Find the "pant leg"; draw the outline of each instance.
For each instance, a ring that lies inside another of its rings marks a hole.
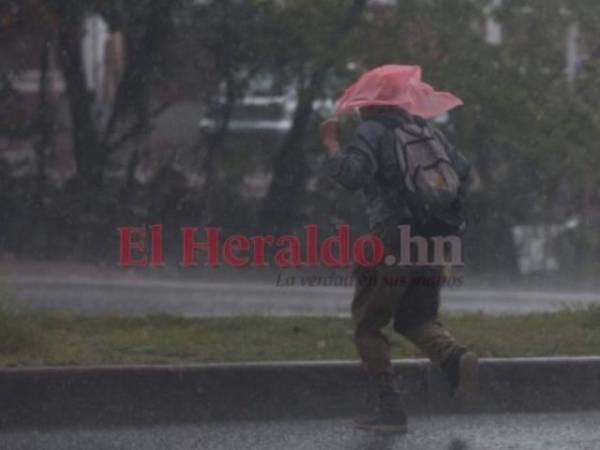
[[[396,305],[401,302],[408,285],[405,275],[407,267],[388,266],[383,262],[379,266],[367,268],[356,265],[354,270],[355,280],[355,289],[352,304],[352,315],[354,326],[354,339],[356,347],[364,367],[371,376],[376,376],[382,373],[392,373],[391,365],[390,342],[382,330],[393,318]],[[371,231],[383,241],[386,255],[397,255],[399,251],[399,233],[396,224],[380,224]]]
[[[447,275],[443,266],[422,266],[412,265],[401,267],[396,266],[388,267],[384,265],[370,270],[370,278],[377,280],[369,286],[356,290],[353,305],[353,318],[355,318],[355,339],[363,362],[372,368],[390,367],[389,342],[380,330],[393,318],[395,330],[412,342],[434,362],[442,364],[453,355],[464,351],[464,347],[458,345],[454,339],[438,319],[441,286]],[[384,224],[373,231],[383,240],[387,253],[397,256],[401,245],[398,228],[395,224],[388,225]],[[430,240],[428,247],[430,253],[435,247]],[[411,253],[417,248],[411,247]],[[385,282],[385,277],[392,282]]]
[[[364,367],[371,376],[392,372],[391,363],[390,344],[388,339],[382,330],[392,319],[396,303],[406,289],[401,283],[393,285],[387,282],[391,274],[390,269],[385,267],[365,268],[357,266],[354,271],[355,277],[355,290],[351,308],[354,327],[354,339],[356,347]]]
[[[404,331],[403,335],[419,348],[424,353],[425,353],[432,362],[442,365],[455,355],[460,353],[465,350],[462,346],[458,345],[452,335],[447,331],[439,320],[435,319]]]
[[[409,286],[403,303],[399,305],[395,313],[395,321],[394,326],[396,330],[412,342],[435,363],[443,364],[447,359],[462,349],[438,319],[438,313],[440,301],[440,292],[444,273],[442,267],[414,267]]]
[[[410,266],[406,268],[408,276],[407,288],[404,296],[396,305],[394,313],[394,328],[398,333],[403,334],[408,330],[416,328],[437,318],[440,302],[440,295],[442,270],[440,267],[420,266]]]

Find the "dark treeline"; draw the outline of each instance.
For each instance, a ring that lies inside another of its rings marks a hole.
[[[311,222],[332,233],[337,223],[354,223],[356,232],[364,228],[359,198],[340,191],[322,173],[323,152],[318,143],[318,125],[346,86],[367,69],[386,63],[420,64],[426,81],[461,97],[466,104],[440,125],[474,163],[475,173],[470,199],[470,230],[466,242],[467,259],[474,270],[517,273],[518,247],[515,243],[515,225],[525,225],[545,246],[550,244],[561,268],[572,274],[595,274],[600,260],[600,190],[598,181],[600,121],[596,28],[600,23],[600,4],[593,0],[506,0],[498,4],[479,0],[370,2],[363,0],[204,0],[6,0],[0,8],[0,141],[0,200],[0,250],[20,256],[42,258],[114,259],[118,249],[117,226],[164,223],[167,239],[177,245],[180,226],[222,226],[226,233],[288,234]],[[83,44],[90,17],[102,18],[112,50],[104,53],[103,89],[90,87]],[[24,71],[17,48],[29,42],[28,58],[34,61],[36,89],[20,90],[17,81]],[[286,125],[279,128],[250,129],[258,119]],[[31,158],[7,157],[17,149],[31,154]],[[490,27],[502,27],[496,37]]]

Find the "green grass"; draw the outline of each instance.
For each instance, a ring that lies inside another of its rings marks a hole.
[[[0,366],[79,365],[224,362],[249,361],[355,359],[350,319],[296,317],[290,318],[260,317],[187,319],[166,315],[156,315],[139,318],[126,318],[108,315],[98,316],[83,316],[65,313],[24,311],[16,312],[0,306]],[[517,356],[584,355],[600,354],[600,307],[590,307],[585,309],[565,310],[555,313],[533,314],[521,316],[491,316],[480,314],[455,315],[444,317],[444,322],[457,339],[471,347],[481,355],[502,357]],[[397,358],[423,356],[411,345],[388,329],[393,345],[393,356]]]

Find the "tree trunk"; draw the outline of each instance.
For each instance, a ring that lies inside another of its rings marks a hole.
[[[329,72],[329,68],[337,56],[336,48],[332,48],[323,59],[319,61],[312,72],[307,85],[299,90],[298,103],[293,119],[292,126],[285,139],[276,158],[272,183],[264,200],[260,213],[259,221],[262,233],[269,231],[275,234],[280,234],[288,231],[298,219],[298,210],[300,196],[303,190],[307,171],[304,144],[306,133],[312,115],[313,103],[321,91],[324,82]],[[354,0],[348,9],[339,25],[331,37],[330,42],[339,43],[358,22],[366,6],[366,0]]]
[[[40,69],[39,92],[38,108],[36,122],[36,131],[38,134],[34,147],[36,155],[36,183],[33,204],[34,208],[39,211],[43,208],[43,201],[45,194],[46,177],[47,153],[52,141],[53,127],[52,115],[50,110],[49,89],[48,77],[49,73],[49,65],[51,46],[51,36],[45,36],[43,46],[40,57]]]
[[[156,62],[156,56],[161,46],[170,32],[173,24],[171,18],[172,12],[178,2],[173,0],[154,0],[149,4],[147,14],[141,17],[133,16],[124,30],[126,39],[127,61],[123,78],[119,84],[112,112],[102,139],[103,143],[110,148],[109,141],[117,129],[118,121],[132,112],[137,123],[137,129],[146,130],[150,116],[150,90],[152,78]]]
[[[80,24],[67,26],[60,30],[58,37],[58,51],[61,68],[65,79],[72,125],[71,129],[72,135],[75,160],[77,170],[76,179],[76,186],[89,187],[100,187],[102,183],[102,151],[97,130],[92,115],[93,99],[86,85],[81,48],[81,29]]]
[[[54,118],[49,89],[49,77],[52,34],[48,33],[44,38],[43,46],[40,56],[40,70],[38,106],[34,132],[34,148],[36,159],[35,189],[33,195],[32,204],[30,209],[32,230],[31,235],[37,251],[48,252],[48,244],[47,213],[45,203],[47,180],[47,154],[53,144],[54,132]]]
[[[217,152],[224,150],[229,133],[229,129],[239,94],[234,72],[234,63],[232,59],[232,44],[230,20],[231,21],[230,0],[222,0],[220,4],[221,8],[221,19],[220,24],[222,45],[216,59],[220,59],[220,70],[225,82],[225,102],[220,109],[218,121],[215,129],[206,136],[203,140],[206,152],[201,167],[205,177],[201,207],[202,226],[208,226],[214,221],[213,210],[213,193],[215,189],[216,177],[215,156]]]

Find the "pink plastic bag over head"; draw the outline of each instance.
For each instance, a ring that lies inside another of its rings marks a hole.
[[[356,82],[347,89],[338,103],[336,114],[341,114],[353,108],[369,106],[397,106],[414,115],[429,119],[446,112],[458,106],[463,105],[462,101],[451,93],[435,91],[430,85],[421,80],[421,66],[393,65],[384,65],[367,72]]]

